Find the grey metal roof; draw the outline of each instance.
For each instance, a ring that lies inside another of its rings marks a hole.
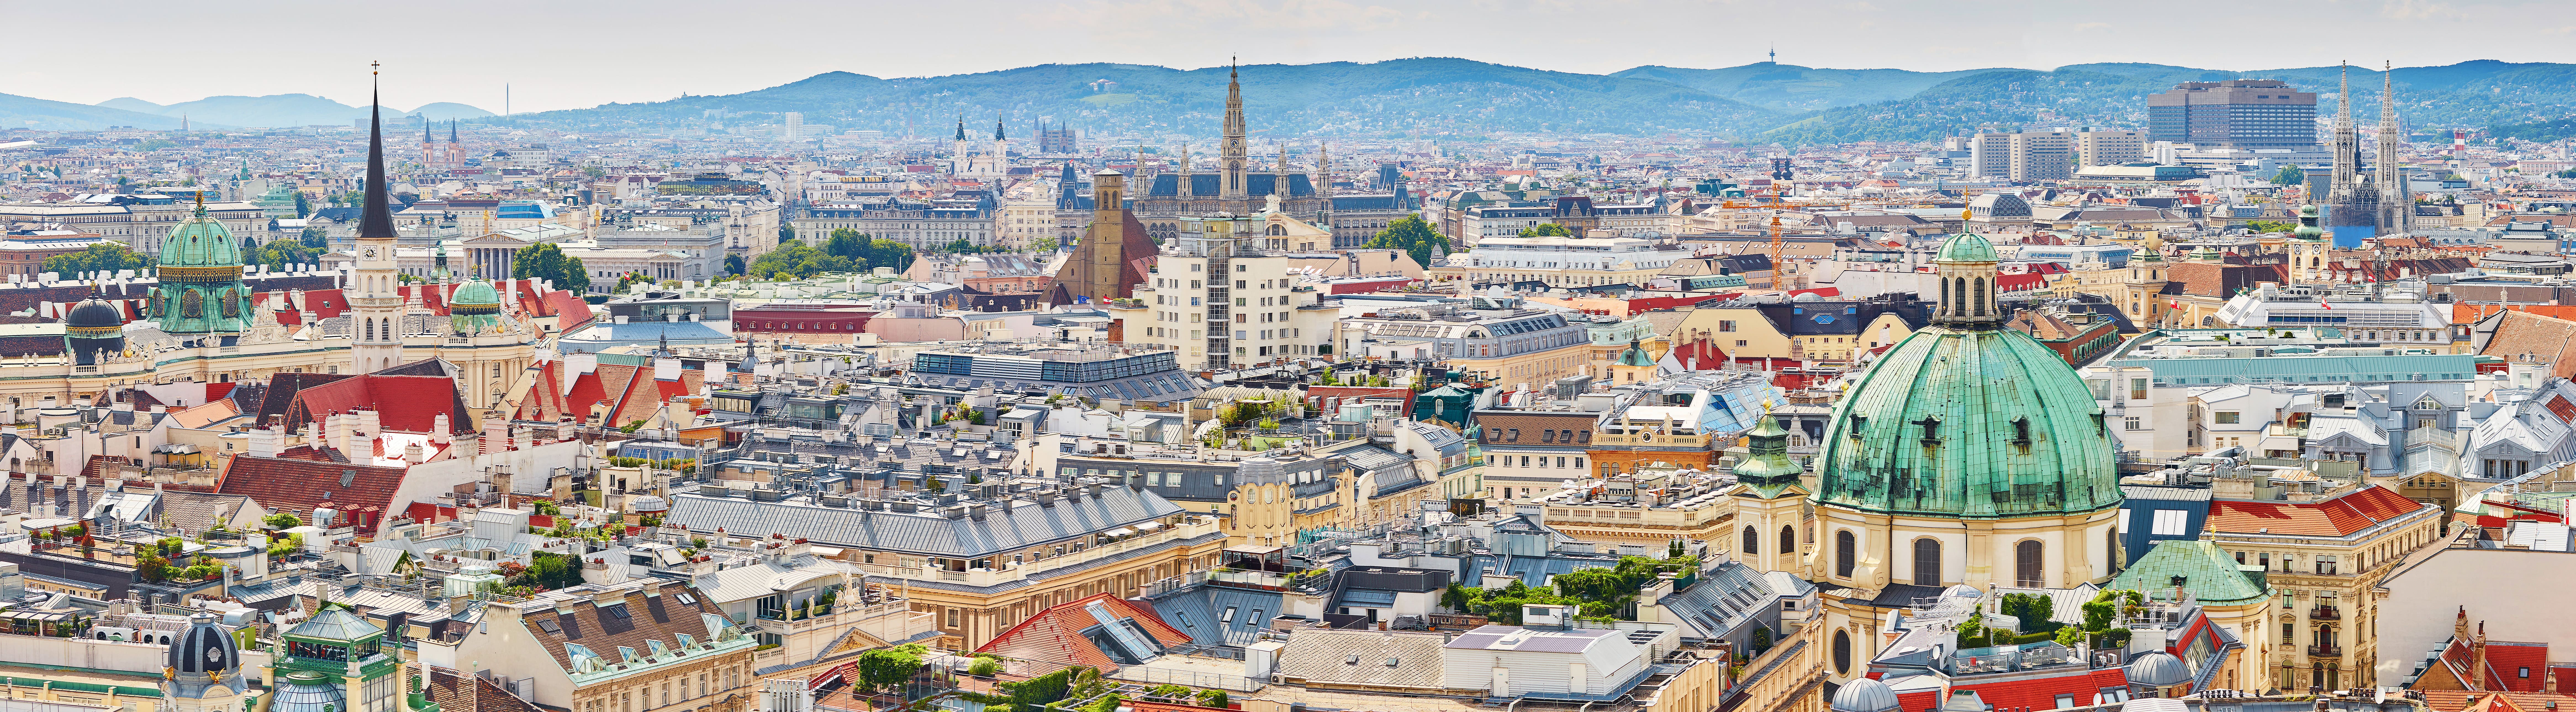
[[[732,534],[776,533],[836,546],[969,558],[992,555],[1083,536],[1183,513],[1181,508],[1148,491],[1107,486],[1097,496],[1083,495],[1060,500],[1050,508],[1028,501],[1013,500],[980,520],[968,518],[948,519],[931,512],[910,513],[829,507],[801,502],[765,502],[733,497],[711,497],[690,493],[676,495],[666,522],[702,532],[721,528]]]
[[[382,630],[359,615],[345,608],[334,605],[323,610],[288,630],[289,635],[330,640],[349,641],[380,634]]]

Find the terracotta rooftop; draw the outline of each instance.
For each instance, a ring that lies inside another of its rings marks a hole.
[[[2348,536],[2380,523],[2412,514],[2427,505],[2402,496],[2385,487],[2373,485],[2323,502],[2291,502],[2216,500],[2212,502],[2206,529],[2213,532],[2237,534],[2263,533],[2292,536]]]

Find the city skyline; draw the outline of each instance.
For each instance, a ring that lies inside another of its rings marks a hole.
[[[2043,69],[2097,62],[2138,62],[2247,70],[2320,65],[2320,49],[2298,43],[2240,42],[2241,35],[2194,32],[2189,21],[2136,21],[2107,8],[2005,4],[1854,3],[1809,7],[1646,0],[1604,4],[1482,2],[1471,8],[1416,2],[1249,2],[1139,0],[1019,5],[962,34],[987,41],[940,41],[873,56],[844,41],[798,41],[771,28],[790,7],[764,3],[690,22],[698,31],[685,49],[650,40],[683,7],[638,3],[615,15],[584,8],[509,8],[528,27],[580,27],[579,33],[461,32],[433,45],[323,41],[286,53],[265,42],[208,45],[191,37],[302,32],[328,38],[357,26],[402,27],[409,10],[285,3],[257,15],[178,5],[119,27],[124,46],[113,60],[0,68],[5,93],[88,105],[127,96],[164,105],[222,95],[309,94],[362,105],[364,75],[336,68],[386,63],[386,104],[399,107],[454,101],[496,112],[520,113],[752,91],[838,70],[886,78],[973,74],[1050,63],[1127,63],[1191,69],[1220,65],[1232,54],[1253,65],[1452,57],[1553,71],[1600,74],[1646,65],[1717,69],[1762,62],[1775,46],[1784,65],[1945,71],[1991,68]],[[2342,2],[2317,0],[2248,6],[2185,1],[2161,17],[2191,17],[2224,11],[2234,23],[2332,32],[2401,66],[2436,66],[2481,59],[2518,62],[2559,60],[2548,48],[2576,31],[2576,23],[2503,22],[2513,18],[2550,17],[2548,3]],[[799,6],[796,26],[847,24],[858,38],[902,28],[956,27],[948,14],[924,6],[862,5],[816,9]],[[57,34],[25,40],[35,56],[77,56],[92,51],[76,37]],[[2471,31],[2491,37],[2467,55],[2458,47],[2410,41],[2426,32]],[[17,9],[18,19],[38,24],[77,24],[80,13],[63,6]],[[1699,27],[1718,41],[1636,41]],[[152,73],[143,68],[207,63],[236,71]],[[1223,27],[1258,27],[1258,32],[1211,31]]]

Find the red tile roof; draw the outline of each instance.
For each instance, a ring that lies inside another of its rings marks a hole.
[[[605,405],[611,414],[602,425],[619,426],[639,420],[649,420],[664,401],[698,392],[703,383],[704,371],[683,369],[677,381],[656,381],[649,366],[600,363],[590,373],[568,376],[565,371],[567,361],[557,360],[541,365],[531,396],[514,415],[515,419],[555,423],[566,414],[576,420],[587,421],[592,418],[594,406]],[[571,387],[568,393],[563,386],[567,377],[571,378]]]
[[[2549,670],[2547,659],[2549,646],[2545,643],[2498,642],[2490,641],[2486,648],[2489,678],[2488,689],[2499,689],[2516,692],[2541,692]]]
[[[1086,609],[1091,602],[1100,602],[1113,617],[1131,620],[1167,647],[1190,643],[1188,636],[1164,622],[1154,611],[1104,592],[1049,608],[1012,627],[977,649],[1029,662],[1046,672],[1077,665],[1091,666],[1103,670],[1116,670],[1119,666],[1109,657],[1080,632],[1100,624]]]
[[[407,470],[401,469],[286,457],[273,458],[242,455],[230,458],[218,478],[217,493],[246,495],[270,510],[308,512],[328,504],[341,511],[353,512],[371,510],[378,515],[405,510],[409,502],[392,502]],[[378,522],[366,521],[358,525],[361,532],[372,532]]]
[[[2127,683],[2122,669],[2114,667],[2088,672],[2070,668],[2067,674],[2050,677],[2011,680],[1980,684],[1972,681],[1954,680],[1951,690],[1972,690],[1977,692],[1981,701],[1998,709],[2028,708],[2038,710],[2057,709],[2056,695],[2073,695],[2075,706],[2092,705],[2103,688],[2125,688]]]
[[[2438,712],[2458,712],[2474,709],[2484,712],[2534,712],[2545,709],[2553,701],[2562,709],[2576,708],[2576,697],[2564,694],[2496,692],[2453,690],[2420,690],[2427,706]]]
[[[2249,534],[2260,531],[2276,535],[2313,536],[2347,536],[2383,522],[2411,514],[2428,505],[2404,497],[2382,486],[2371,486],[2322,502],[2295,503],[2213,500],[2207,526],[2211,532]]]
[[[303,388],[292,397],[283,414],[283,422],[288,424],[319,423],[326,415],[368,409],[378,412],[382,427],[387,430],[416,433],[431,433],[437,415],[447,414],[449,433],[474,433],[474,422],[469,416],[453,380],[441,377],[366,374]]]

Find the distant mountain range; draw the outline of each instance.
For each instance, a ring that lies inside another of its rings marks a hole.
[[[2050,70],[1999,68],[1928,72],[1893,69],[1831,69],[1767,63],[1717,69],[1647,66],[1601,75],[1548,71],[1451,58],[1416,58],[1378,62],[1241,67],[1247,118],[1257,137],[1334,136],[1482,141],[1494,132],[1559,132],[1645,135],[1692,129],[1753,142],[1792,145],[1878,140],[1917,141],[1973,132],[1983,127],[2143,126],[2146,97],[2186,82],[2268,77],[2322,94],[2320,111],[2333,111],[2337,66],[2246,71],[2129,63],[2071,65]],[[435,120],[458,119],[593,130],[660,130],[715,121],[773,122],[777,112],[802,112],[807,123],[930,137],[953,135],[961,119],[971,136],[989,136],[997,118],[1011,137],[1026,137],[1039,121],[1105,132],[1210,136],[1219,131],[1228,69],[1187,70],[1128,64],[1052,64],[972,74],[894,80],[838,71],[751,92],[496,117],[472,106],[441,103],[415,109]],[[2398,68],[2394,74],[2405,122],[2421,134],[2444,128],[2539,124],[2576,117],[2576,65],[2479,60],[2446,66]],[[129,98],[85,106],[0,95],[0,127],[162,126],[151,121],[187,114],[193,122],[240,126],[344,124],[364,112],[317,96],[288,94],[263,97],[222,96],[164,106]],[[2380,72],[2354,67],[2355,113],[2365,124],[2377,121]]]
[[[123,97],[100,102],[98,106],[168,117],[187,117],[191,122],[219,126],[286,127],[312,125],[343,125],[367,115],[364,107],[347,105],[321,97],[304,94],[281,94],[257,97],[239,96],[215,96],[193,101],[162,105],[131,97]],[[431,120],[476,119],[494,116],[492,112],[459,103],[438,102],[407,111],[386,107],[389,112],[399,115],[427,115]]]

